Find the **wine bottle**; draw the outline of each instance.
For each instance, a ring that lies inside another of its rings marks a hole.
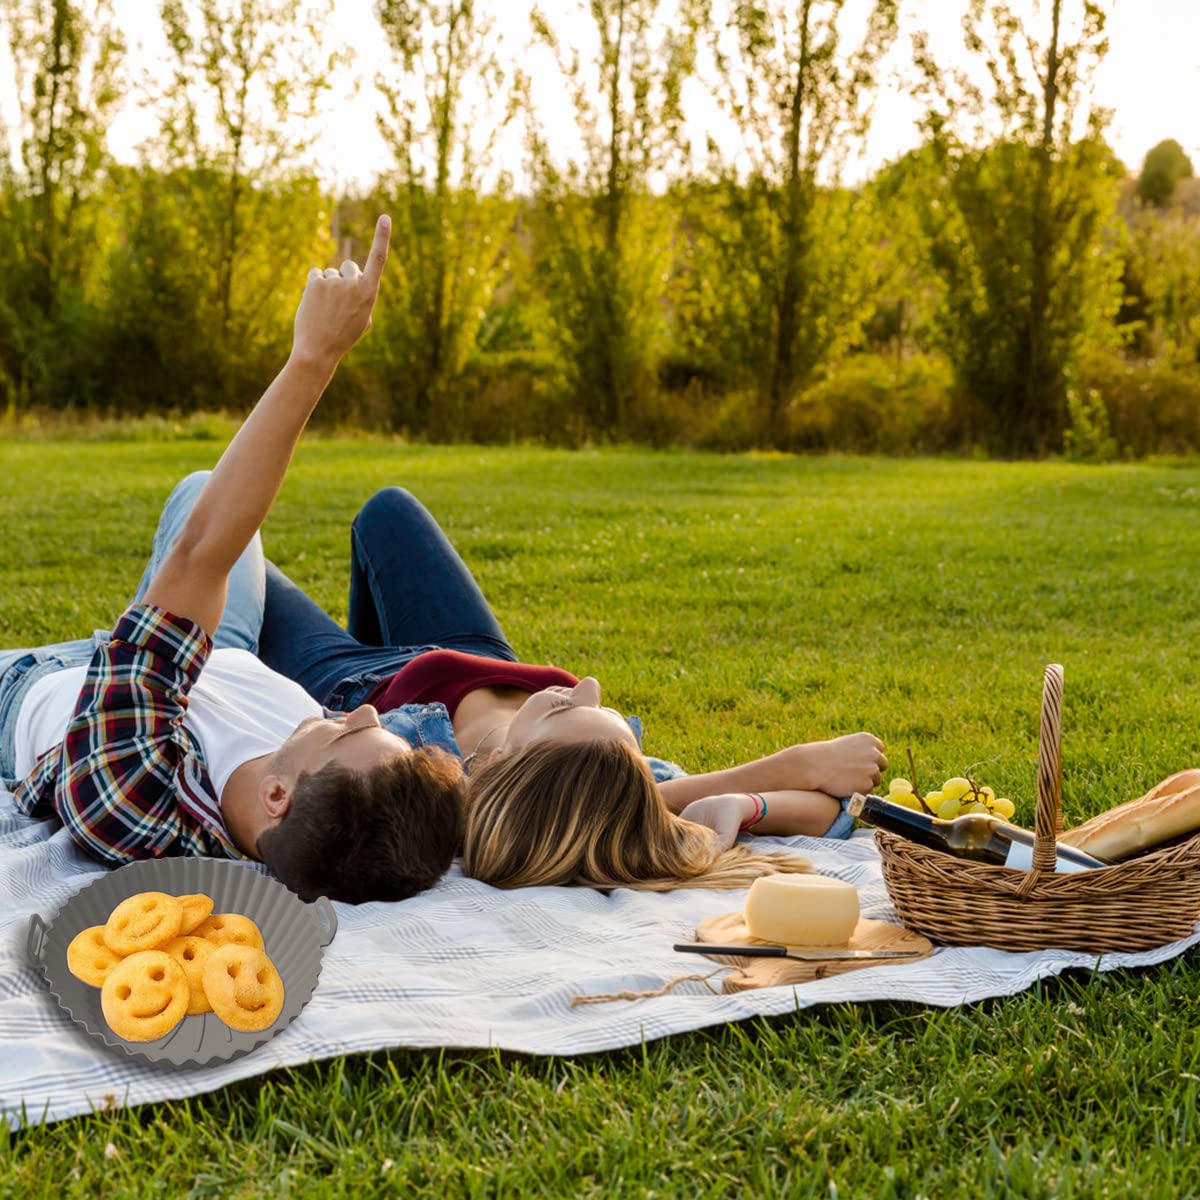
[[[1032,832],[983,813],[965,814],[953,819],[942,819],[918,812],[874,795],[855,794],[849,802],[848,811],[864,823],[887,830],[927,847],[959,857],[1025,870],[1032,868],[1035,837]],[[1055,871],[1061,873],[1074,872],[1102,867],[1108,864],[1077,849],[1059,843],[1056,848],[1057,860]]]

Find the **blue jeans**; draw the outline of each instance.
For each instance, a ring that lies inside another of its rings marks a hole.
[[[92,637],[32,649],[0,651],[0,784],[10,790],[20,781],[15,779],[15,728],[19,707],[30,687],[45,674],[89,663],[96,647],[109,636],[106,630],[97,630]],[[256,653],[265,600],[265,566],[260,539],[257,533],[230,573],[225,611],[213,638],[214,648],[241,648]],[[210,472],[198,471],[181,480],[167,499],[153,541],[150,558],[131,603],[139,603],[174,543]]]
[[[348,712],[364,701],[381,681],[419,654],[437,648],[454,649],[486,657],[516,661],[515,654],[470,571],[428,511],[410,492],[393,486],[376,493],[362,508],[352,523],[348,628],[342,628],[270,561],[266,565],[266,596],[258,652],[263,663],[298,683],[321,705]]]
[[[247,548],[236,562],[228,578],[226,603],[221,620],[212,638],[214,648],[239,648],[256,654],[265,605],[265,564],[260,535],[256,533]],[[132,603],[140,602],[173,545],[211,472],[203,469],[186,476],[174,489],[165,503],[154,538],[150,559],[136,590]]]

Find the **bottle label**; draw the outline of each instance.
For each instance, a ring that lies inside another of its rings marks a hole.
[[[1033,852],[1033,847],[1020,842],[1015,841],[1010,844],[1010,849],[1005,861],[1005,866],[1020,870],[1032,870]],[[1090,869],[1082,865],[1065,859],[1059,856],[1056,862],[1055,873],[1070,873],[1084,871]]]

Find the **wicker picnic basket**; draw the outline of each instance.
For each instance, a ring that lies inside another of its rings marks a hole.
[[[904,925],[946,945],[987,945],[1010,951],[1062,948],[1091,952],[1141,951],[1190,936],[1200,915],[1200,833],[1132,860],[1085,872],[1055,873],[1055,839],[1061,831],[1061,745],[1062,667],[1052,663],[1045,671],[1041,717],[1033,868],[1027,871],[958,858],[882,830],[875,830],[886,886]]]

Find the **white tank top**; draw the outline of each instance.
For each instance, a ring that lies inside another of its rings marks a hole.
[[[183,724],[198,740],[217,798],[221,797],[229,777],[243,763],[276,751],[304,719],[323,716],[323,709],[300,686],[264,665],[256,656],[242,649],[219,649],[212,652],[190,692]],[[89,668],[76,667],[49,674],[32,685],[19,710],[15,730],[15,761],[17,776],[25,779],[40,757],[63,740]]]

